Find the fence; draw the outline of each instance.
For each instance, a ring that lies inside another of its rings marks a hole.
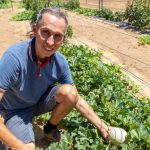
[[[99,9],[103,7],[105,7],[111,9],[113,11],[124,11],[126,7],[127,3],[129,0],[78,0],[80,1],[80,5],[83,7],[86,7]]]

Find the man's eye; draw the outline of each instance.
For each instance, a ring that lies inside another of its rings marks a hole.
[[[47,30],[43,30],[43,32],[44,34],[49,35],[49,31]]]
[[[56,34],[55,37],[57,39],[61,39],[62,37],[62,35],[60,34]]]
[[[50,36],[50,32],[47,30],[41,30],[41,35],[45,38],[46,38]]]

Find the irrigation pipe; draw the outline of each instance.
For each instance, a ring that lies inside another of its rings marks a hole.
[[[150,67],[150,64],[148,64],[144,62],[143,62],[140,60],[128,55],[121,52],[106,45],[100,42],[99,41],[100,44],[110,49],[119,53],[123,55],[136,61],[149,67]]]
[[[84,16],[84,18],[82,17],[82,21],[83,19],[87,20],[91,20],[97,23],[101,22],[102,23],[117,27],[118,27],[120,26],[116,23],[108,20],[103,20],[103,19],[99,17],[93,16],[89,17],[91,16]],[[125,35],[137,38],[138,37],[130,34],[129,34],[118,31],[117,30],[102,26],[103,25],[98,24],[98,25],[103,27],[104,28],[117,32]],[[82,16],[81,15],[82,14],[77,14],[79,15],[77,15],[73,16],[77,18]]]

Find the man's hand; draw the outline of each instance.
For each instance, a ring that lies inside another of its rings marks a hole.
[[[102,136],[105,141],[108,141],[108,134],[109,128],[104,128],[100,129],[100,131]]]
[[[2,117],[0,120],[0,140],[13,150],[35,150],[35,145],[33,143],[25,144],[14,136],[7,128],[3,122]]]

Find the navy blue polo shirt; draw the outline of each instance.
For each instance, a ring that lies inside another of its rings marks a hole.
[[[63,84],[72,84],[73,82],[68,63],[64,56],[59,52],[58,51],[54,53],[51,57],[47,59],[48,64],[47,62],[44,66],[38,66],[35,51],[35,38],[30,41],[22,42],[14,45],[7,50],[4,54],[0,61],[0,89],[1,91],[5,91],[4,95],[1,101],[0,102],[0,109],[5,109],[10,110],[24,108],[31,106],[37,103],[48,87],[58,82],[58,83]]]

